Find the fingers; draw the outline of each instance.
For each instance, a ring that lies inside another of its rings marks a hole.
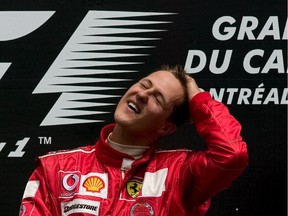
[[[193,79],[195,78],[193,78],[188,75],[186,75],[187,83],[187,87],[189,100],[190,100],[196,95],[201,92],[200,91],[200,90],[195,80]]]

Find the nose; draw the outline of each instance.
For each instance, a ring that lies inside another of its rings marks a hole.
[[[147,103],[148,102],[149,94],[149,90],[145,89],[147,90],[139,91],[136,96],[137,100],[142,101],[140,102]]]

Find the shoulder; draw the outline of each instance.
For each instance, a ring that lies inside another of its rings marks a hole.
[[[155,152],[155,154],[160,154],[158,155],[164,154],[168,154],[166,155],[172,154],[170,155],[175,154],[188,154],[193,152],[193,150],[187,149],[156,149]]]
[[[47,154],[37,157],[41,160],[44,161],[49,160],[53,160],[58,159],[56,160],[63,159],[69,157],[76,156],[77,154],[77,156],[93,154],[95,151],[95,145],[91,145],[87,146],[80,147],[73,149],[69,149],[53,151],[47,153]]]
[[[155,152],[155,156],[158,160],[161,159],[165,160],[170,159],[171,159],[171,162],[182,161],[186,160],[187,158],[188,157],[194,154],[194,151],[189,149],[177,149],[169,150],[157,149]]]
[[[87,166],[83,166],[83,164],[92,164],[92,161],[95,161],[95,145],[93,146],[94,145],[90,146],[81,147],[69,150],[61,150],[50,152],[45,155],[38,157],[37,164],[37,168],[43,170],[43,172],[47,179],[51,179],[52,180],[59,177],[57,177],[57,176],[59,172],[66,172],[78,170],[79,171],[85,171],[86,167]]]

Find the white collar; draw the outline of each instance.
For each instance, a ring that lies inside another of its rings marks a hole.
[[[125,145],[115,142],[110,139],[110,137],[112,133],[110,133],[107,139],[107,141],[108,145],[112,147],[114,149],[122,153],[124,153],[132,156],[136,159],[139,159],[143,155],[146,150],[150,148],[150,146],[145,146],[129,145]]]

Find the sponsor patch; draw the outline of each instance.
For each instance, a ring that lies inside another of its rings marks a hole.
[[[30,180],[32,181],[28,181],[28,182],[25,189],[23,197],[23,199],[26,198],[33,197],[31,198],[35,197],[36,194],[40,185],[40,181],[38,180]]]
[[[100,202],[96,201],[89,200],[83,199],[75,199],[69,202],[62,202],[61,204],[61,208],[62,216],[66,216],[77,213],[85,213],[97,216],[99,215]]]
[[[163,193],[165,190],[165,184],[168,172],[168,169],[166,168],[162,169],[161,169],[155,172],[146,172],[144,178],[142,190],[142,196],[145,197],[158,197],[162,195],[162,191]]]
[[[20,207],[19,216],[28,216],[32,215],[33,211],[35,207],[35,203],[32,201],[26,201],[22,202],[22,203]]]
[[[155,215],[154,212],[154,211],[151,205],[147,202],[142,202],[144,203],[135,203],[132,207],[130,211],[130,216],[151,216]]]
[[[87,195],[94,196],[102,198],[107,198],[108,188],[108,177],[107,173],[89,173],[89,174],[81,176],[80,188],[79,189],[79,194],[83,195]]]
[[[100,178],[96,176],[92,176],[88,178],[84,181],[83,186],[87,191],[94,192],[100,192],[105,186],[105,185],[104,181]]]
[[[129,180],[126,187],[128,195],[132,197],[133,198],[134,198],[138,197],[141,191],[142,185],[143,185],[142,182],[135,180],[131,180],[130,182]]]
[[[61,171],[59,174],[60,178],[59,177],[60,191],[60,197],[70,197],[72,196],[79,191],[79,185],[81,177],[80,173],[79,171],[75,172],[65,172]]]

